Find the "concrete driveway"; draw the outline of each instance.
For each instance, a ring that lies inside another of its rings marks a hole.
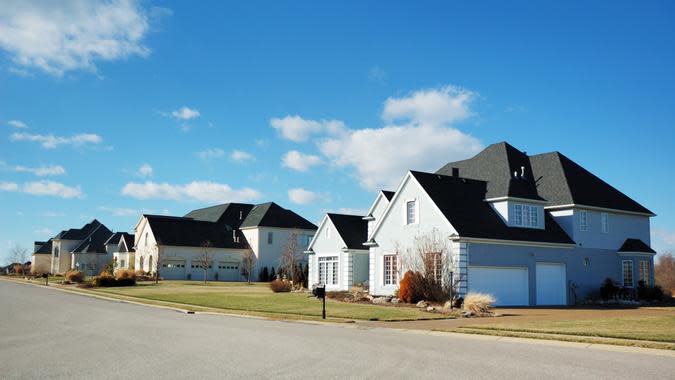
[[[131,378],[401,378],[545,378],[670,379],[675,371],[675,357],[668,351],[666,356],[634,352],[628,349],[624,352],[589,348],[581,344],[535,343],[489,337],[414,333],[399,330],[285,322],[213,315],[189,315],[169,310],[93,298],[35,286],[0,281],[0,378],[89,378],[108,379]]]

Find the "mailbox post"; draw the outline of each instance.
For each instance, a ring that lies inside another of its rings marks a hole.
[[[322,301],[322,319],[326,319],[326,307],[325,309],[326,303],[325,285],[321,286],[318,286],[314,289],[314,293],[316,297],[321,299]]]
[[[46,274],[43,274],[42,277],[45,278],[45,286],[48,286],[48,276],[50,275]]]

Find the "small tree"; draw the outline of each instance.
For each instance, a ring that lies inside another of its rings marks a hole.
[[[282,252],[282,255],[280,261],[279,272],[283,272],[285,275],[290,276],[290,280],[296,285],[298,280],[296,268],[298,263],[300,262],[300,257],[299,253],[300,247],[298,243],[298,234],[292,231],[289,235],[288,240]]]
[[[669,252],[659,255],[658,262],[656,263],[654,272],[656,284],[660,286],[669,296],[675,293],[675,258],[672,253]]]
[[[159,246],[156,242],[153,248],[153,252],[156,259],[155,262],[154,274],[155,280],[155,284],[158,284],[159,275],[159,271],[163,263],[163,254],[162,250]]]
[[[256,264],[256,257],[252,249],[247,249],[242,256],[241,269],[241,274],[246,278],[249,286],[251,282],[251,276]]]
[[[210,241],[206,240],[201,244],[202,252],[197,261],[204,271],[204,284],[207,284],[208,272],[209,267],[212,265],[213,259],[213,255],[210,250],[212,245]]]
[[[266,266],[262,268],[259,274],[259,279],[258,277],[259,282],[268,282],[269,280],[269,272],[267,266]]]
[[[12,263],[16,263],[23,264],[27,261],[27,249],[16,244],[10,250],[10,259]]]
[[[276,279],[277,274],[275,273],[275,269],[276,268],[272,267],[268,278],[268,281],[272,281]]]

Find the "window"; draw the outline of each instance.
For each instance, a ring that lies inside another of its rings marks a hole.
[[[123,259],[121,260],[120,261],[120,267],[122,268],[126,268],[126,264],[124,259]]]
[[[513,225],[517,226],[526,227],[539,227],[538,218],[538,207],[529,205],[519,204],[514,204],[514,210]]]
[[[522,205],[518,204],[517,203],[514,207],[514,225],[518,226],[522,226],[523,225],[522,212]]]
[[[609,232],[608,217],[608,213],[604,212],[602,212],[601,215],[601,227],[602,233],[607,233]]]
[[[649,261],[645,260],[641,260],[639,263],[639,279],[643,282],[645,286],[649,286],[650,284],[650,265]]]
[[[325,230],[325,237],[326,239],[330,239],[331,237],[331,229],[329,225],[326,225]]]
[[[579,218],[580,216],[580,231],[587,231],[588,229],[588,223],[587,216],[587,212],[583,210],[581,210],[580,213]]]
[[[319,271],[319,283],[327,285],[338,285],[339,271],[339,265],[338,256],[331,256],[327,257],[318,257]]]
[[[267,238],[267,242],[269,245],[273,244],[273,232],[268,232]]]
[[[432,257],[433,269],[432,267],[433,273],[433,278],[435,283],[437,284],[441,284],[442,282],[443,275],[442,254],[441,252],[433,252],[435,253],[431,253]]]
[[[410,201],[406,202],[406,224],[408,225],[417,223],[416,222],[416,201],[412,200],[414,201]]]
[[[54,247],[54,255],[55,257],[59,257],[59,246],[57,245],[55,246]]]
[[[145,242],[144,244],[146,248],[148,245],[148,234],[146,231],[145,238]]]
[[[398,281],[398,270],[397,255],[384,255],[384,285],[396,285]]]
[[[623,260],[622,262],[623,282],[623,286],[626,287],[633,287],[633,261],[631,260]]]

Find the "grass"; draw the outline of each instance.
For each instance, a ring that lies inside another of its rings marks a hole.
[[[526,322],[520,323],[466,326],[465,329],[476,330],[483,330],[507,332],[513,332],[566,335],[637,340],[657,342],[675,343],[675,316],[624,317],[620,318],[573,320]]]
[[[136,287],[103,288],[84,291],[115,296],[131,297],[136,300],[160,301],[173,304],[188,305],[244,314],[252,313],[269,315],[306,317],[315,318],[321,316],[322,308],[321,301],[304,293],[273,293],[267,284],[255,283],[251,285],[240,283],[212,282],[205,286],[202,282],[186,281],[163,281],[158,285],[143,282]],[[384,306],[344,303],[327,299],[326,309],[328,317],[343,319],[394,321],[444,318],[444,315],[428,313],[409,306]]]

